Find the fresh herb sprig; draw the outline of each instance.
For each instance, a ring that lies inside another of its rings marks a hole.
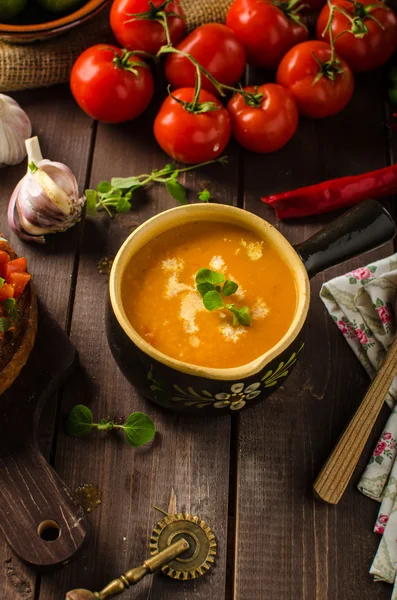
[[[199,200],[203,202],[209,202],[211,198],[211,195],[208,189],[206,189],[206,188],[197,194]]]
[[[135,191],[143,188],[153,183],[160,183],[165,185],[169,194],[181,204],[187,204],[187,198],[186,189],[178,180],[178,176],[182,173],[214,163],[218,163],[223,165],[227,164],[227,156],[222,156],[220,158],[187,167],[180,168],[171,163],[167,164],[161,169],[153,169],[151,173],[123,178],[115,177],[108,181],[101,181],[98,185],[96,189],[87,189],[85,192],[87,214],[92,216],[96,215],[98,210],[105,209],[111,217],[114,213],[124,213],[129,212],[132,206],[132,200]],[[210,196],[208,190],[204,190],[198,198],[205,202],[209,200]]]
[[[76,405],[69,413],[67,418],[66,425],[67,433],[72,436],[83,436],[87,435],[94,429],[101,431],[123,430],[125,434],[127,442],[134,447],[139,447],[151,441],[155,434],[155,425],[148,416],[140,412],[131,413],[124,424],[118,424],[113,420],[105,418],[101,419],[99,423],[94,423],[92,411],[86,405]]]
[[[226,280],[223,274],[202,267],[195,275],[196,288],[203,300],[203,304],[207,310],[212,311],[221,308],[229,310],[233,316],[233,327],[239,323],[244,326],[251,326],[251,319],[247,305],[239,308],[234,304],[225,304],[222,296],[228,297],[234,294],[238,288],[238,284],[231,280]]]
[[[1,306],[4,316],[0,318],[0,333],[4,333],[10,329],[13,323],[17,318],[18,314],[18,310],[16,304],[16,300],[13,298],[6,298],[1,302]],[[4,284],[5,280],[0,277],[0,289]]]

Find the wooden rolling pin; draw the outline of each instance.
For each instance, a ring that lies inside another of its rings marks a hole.
[[[355,414],[314,483],[314,493],[320,499],[331,504],[337,504],[341,498],[349,482],[382,407],[387,393],[393,380],[397,373],[397,335],[381,367],[363,400]]]

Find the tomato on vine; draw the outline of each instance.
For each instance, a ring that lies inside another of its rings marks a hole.
[[[277,84],[270,83],[259,86],[249,86],[236,93],[229,101],[227,109],[231,118],[234,136],[240,144],[249,150],[261,153],[269,153],[278,150],[286,144],[294,134],[297,128],[299,116],[297,107],[291,93],[285,88]]]
[[[330,41],[330,27],[332,27],[336,51],[349,65],[356,72],[370,71],[383,65],[391,56],[397,48],[397,16],[392,9],[379,0],[333,0],[331,6],[333,14],[332,25],[330,23],[331,10],[328,4],[322,9],[317,22],[316,33],[318,39]]]
[[[70,80],[70,84],[73,95],[80,107],[92,118],[107,123],[119,123],[136,118],[144,111],[150,102],[153,95],[154,87],[153,78],[149,66],[139,57],[128,51],[106,44],[99,44],[85,50],[77,59],[72,69]]]
[[[163,45],[169,42],[176,44],[182,39],[185,29],[184,13],[179,0],[114,0],[110,14],[110,22],[114,35],[121,46],[130,50],[137,50],[147,52],[155,55]],[[166,32],[167,27],[169,34],[169,41]]]
[[[232,85],[238,82],[243,74],[246,62],[246,54],[243,46],[227,26],[217,23],[210,23],[198,27],[176,46],[177,50],[190,55],[222,84]],[[167,57],[165,65],[165,75],[172,88],[189,87],[195,87],[196,71],[195,67],[190,60],[181,54],[173,53]],[[214,93],[218,93],[212,83],[204,76],[202,80],[202,88]]]
[[[352,96],[354,88],[354,76],[348,64],[336,54],[334,49],[327,43],[319,41],[307,41],[296,46],[287,53],[282,60],[277,71],[276,79],[279,84],[289,89],[295,100],[302,115],[314,118],[321,118],[333,115],[341,111],[347,104]]]
[[[287,51],[295,45],[308,39],[308,30],[299,17],[302,5],[301,0],[235,0],[227,12],[226,23],[246,49],[248,62],[257,67],[269,69],[276,69],[280,61]]]
[[[194,164],[208,161],[220,156],[228,143],[231,133],[231,126],[229,114],[216,97],[206,90],[198,91],[197,86],[177,90],[167,97],[161,107],[154,123],[154,134],[157,141],[163,150],[175,160],[188,164]]]

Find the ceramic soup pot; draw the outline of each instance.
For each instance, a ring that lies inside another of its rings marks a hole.
[[[390,215],[380,204],[371,200],[357,206],[302,244],[293,247],[279,231],[261,218],[244,210],[230,206],[215,204],[195,204],[178,207],[161,213],[145,222],[130,235],[119,250],[112,267],[110,278],[110,291],[106,317],[107,336],[112,353],[122,372],[144,397],[170,410],[202,414],[230,414],[252,407],[266,398],[285,381],[300,357],[303,346],[302,330],[309,309],[310,297],[309,279],[320,271],[381,245],[395,236],[395,225]],[[185,363],[170,357],[155,349],[138,334],[127,319],[121,299],[121,284],[126,266],[140,248],[154,237],[178,225],[197,220],[218,221],[239,225],[270,241],[289,265],[294,275],[298,292],[298,299],[295,317],[288,331],[276,345],[258,358],[248,364],[233,368],[208,368]]]

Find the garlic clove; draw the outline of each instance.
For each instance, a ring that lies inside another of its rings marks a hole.
[[[15,100],[8,96],[0,93],[0,167],[18,164],[24,159],[27,153],[25,145],[25,140],[31,136],[32,129],[30,120],[27,115]]]
[[[34,231],[27,233],[29,230],[29,221],[25,220],[24,216],[22,215],[24,222],[22,225],[20,212],[17,208],[17,202],[19,198],[20,189],[23,182],[23,178],[16,187],[13,192],[8,206],[8,223],[11,230],[20,238],[26,241],[34,241],[43,244],[45,243],[44,232],[38,228]],[[17,223],[16,216],[17,212],[20,223]]]
[[[15,189],[11,197],[8,210],[8,219],[10,227],[20,238],[41,243],[45,242],[44,235],[63,231],[74,225],[80,218],[85,201],[85,197],[79,197],[78,184],[71,170],[64,164],[57,162],[43,159],[37,136],[25,141],[28,153],[28,168],[27,172]]]
[[[34,163],[30,163],[29,166],[32,176],[36,180],[49,201],[53,203],[63,214],[68,215],[72,214],[72,205],[70,200],[66,193],[50,176],[45,170]],[[57,170],[53,167],[50,167],[55,171]]]

